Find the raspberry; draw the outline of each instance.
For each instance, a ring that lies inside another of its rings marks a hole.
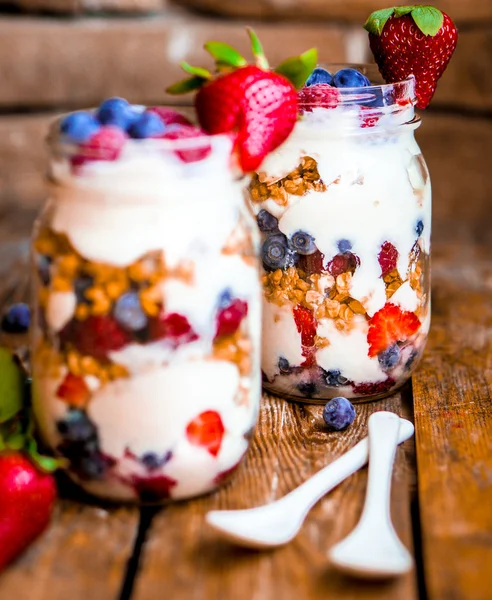
[[[202,446],[213,456],[217,456],[219,452],[225,430],[220,414],[215,411],[209,410],[202,413],[189,423],[186,429],[186,434],[190,444]]]
[[[197,138],[197,144],[195,149],[190,142],[190,149],[176,150],[175,153],[183,162],[188,163],[203,160],[209,156],[211,152],[211,146],[204,143],[205,133],[198,128],[190,125],[185,125],[165,133],[161,137],[162,139],[175,140],[190,139]]]
[[[111,316],[90,316],[84,321],[70,321],[60,333],[60,339],[62,346],[69,344],[74,345],[77,350],[83,355],[87,355],[103,361],[107,359],[107,355],[111,351],[120,349],[129,343],[131,338],[118,324]]]
[[[72,165],[79,166],[90,160],[96,160],[113,161],[118,158],[127,139],[126,135],[119,127],[107,125],[102,127],[94,134],[90,138],[87,142],[80,144],[80,155],[77,155],[72,158]]]
[[[300,255],[298,262],[298,268],[306,273],[306,275],[319,274],[323,272],[324,268],[324,256],[318,249],[315,252],[309,255]]]
[[[318,84],[302,88],[298,93],[298,100],[300,112],[312,112],[314,108],[324,108],[328,109],[337,107],[340,99],[340,94],[338,90],[327,84]]]
[[[333,276],[336,277],[341,274],[349,271],[353,273],[356,269],[360,263],[360,259],[357,256],[350,252],[345,252],[345,253],[336,255],[328,264],[327,267],[328,272]]]
[[[378,255],[378,260],[381,267],[382,275],[383,277],[392,271],[396,268],[399,254],[397,250],[393,244],[387,241],[382,244],[381,249]]]
[[[68,373],[58,388],[56,393],[57,397],[63,400],[72,406],[80,408],[86,406],[90,396],[90,392],[83,378],[76,376],[71,373]]]
[[[385,380],[386,381],[375,383],[362,383],[353,385],[353,390],[356,394],[365,395],[373,395],[385,393],[389,391],[396,383],[391,377]]]
[[[176,346],[194,341],[198,339],[197,335],[193,330],[187,318],[177,313],[172,313],[152,320],[149,325],[150,339],[165,339],[173,342]]]
[[[302,354],[306,359],[302,365],[302,366],[309,367],[315,364],[314,354],[316,349],[314,345],[314,340],[316,335],[317,321],[312,311],[300,305],[296,305],[293,310],[294,318],[298,332],[301,334]]]
[[[369,326],[367,338],[369,349],[368,356],[373,357],[384,351],[396,342],[403,342],[409,337],[417,332],[420,326],[420,322],[418,318],[414,313],[407,311],[403,311],[397,306],[391,303],[387,303],[383,308],[373,315],[369,322]]]
[[[230,305],[225,308],[221,309],[217,316],[217,326],[215,339],[225,336],[232,335],[237,331],[244,317],[247,315],[248,307],[247,303],[238,299],[234,299]]]

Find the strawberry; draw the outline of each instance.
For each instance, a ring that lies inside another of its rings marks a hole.
[[[219,42],[207,42],[204,47],[216,60],[219,73],[215,78],[205,69],[182,63],[182,68],[193,76],[168,88],[168,93],[177,94],[199,89],[195,99],[195,105],[200,125],[208,134],[236,133],[235,148],[240,168],[245,172],[256,170],[268,153],[276,149],[290,134],[296,121],[298,107],[296,87],[301,87],[315,66],[318,53],[313,49],[298,57],[286,60],[274,70],[270,69],[260,42],[252,30],[248,30],[252,43],[256,64],[251,66],[232,46]]]
[[[90,396],[90,391],[86,384],[84,378],[76,376],[71,373],[68,373],[58,388],[56,393],[57,397],[63,400],[72,407],[82,408],[86,406]]]
[[[45,530],[50,520],[56,496],[56,486],[54,478],[51,474],[38,471],[32,462],[20,452],[8,452],[0,456],[0,570],[9,563]]]
[[[177,313],[173,313],[159,317],[150,321],[149,326],[150,339],[168,340],[176,346],[182,344],[191,342],[197,340],[198,336],[193,330],[187,318]]]
[[[382,244],[381,249],[378,255],[378,261],[380,265],[381,269],[381,273],[383,277],[392,271],[396,268],[399,254],[397,250],[393,244],[387,241]]]
[[[60,339],[62,346],[69,344],[74,346],[81,354],[91,356],[102,361],[106,360],[110,351],[115,350],[119,350],[129,343],[131,339],[128,333],[120,327],[116,321],[111,316],[91,316],[83,321],[71,320],[60,333]]]
[[[312,310],[306,308],[301,305],[296,305],[293,310],[294,318],[298,332],[301,334],[302,354],[306,359],[302,366],[308,367],[314,365],[314,359],[315,347],[314,342],[316,334],[317,322]]]
[[[384,78],[387,83],[395,83],[414,75],[416,80],[417,107],[423,109],[428,106],[435,92],[437,83],[447,66],[457,45],[458,35],[457,28],[447,14],[432,6],[404,6],[380,10],[371,14],[364,27],[369,33],[369,43],[375,59]]]
[[[225,430],[220,414],[212,410],[208,410],[200,414],[192,421],[188,425],[186,429],[186,434],[190,444],[202,446],[215,458],[218,454],[221,446],[222,440]]]
[[[217,316],[217,326],[215,338],[216,339],[223,336],[233,335],[238,329],[243,319],[247,314],[248,310],[248,306],[246,302],[235,298],[227,307],[221,309]]]
[[[311,86],[302,88],[298,94],[299,109],[301,113],[304,112],[312,112],[314,108],[336,108],[340,101],[340,94],[337,89],[328,84],[317,84]]]
[[[175,153],[183,162],[188,163],[203,160],[209,156],[212,150],[211,145],[206,142],[205,136],[206,134],[198,128],[190,125],[184,125],[168,131],[161,136],[161,139],[177,140],[188,139],[196,139],[197,141],[196,147],[190,145],[189,149],[176,150]]]
[[[374,314],[370,320],[367,338],[369,349],[368,356],[374,357],[396,342],[404,341],[409,337],[417,332],[421,324],[418,318],[414,313],[407,311],[403,311],[397,306],[391,303],[387,303],[384,307]]]

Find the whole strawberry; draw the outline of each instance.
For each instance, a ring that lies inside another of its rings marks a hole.
[[[447,14],[432,6],[404,6],[379,10],[371,14],[364,27],[369,33],[369,42],[376,62],[386,82],[391,83],[401,81],[413,74],[416,79],[417,106],[422,109],[428,106],[435,92],[438,80],[445,70],[457,45],[458,35],[457,28]]]
[[[205,132],[211,134],[234,133],[236,151],[239,165],[244,172],[256,171],[266,156],[284,142],[291,132],[297,119],[298,109],[296,87],[301,87],[316,65],[317,53],[313,48],[300,56],[286,60],[274,70],[270,69],[259,40],[252,30],[248,30],[257,64],[251,66],[232,46],[219,42],[208,42],[204,47],[216,59],[217,73],[216,78],[208,70],[182,63],[182,68],[193,76],[168,88],[168,93],[179,94],[198,89],[195,105],[199,122]]]
[[[27,457],[19,452],[9,452],[0,455],[0,570],[10,562],[44,531],[50,520],[57,493],[54,477],[37,469]]]

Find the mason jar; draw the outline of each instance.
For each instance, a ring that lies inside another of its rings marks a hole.
[[[250,201],[262,233],[263,291],[263,336],[262,359],[263,385],[267,390],[299,401],[320,402],[338,396],[364,401],[378,399],[393,392],[408,380],[424,349],[430,324],[430,296],[429,265],[431,222],[431,187],[428,170],[414,134],[421,121],[415,113],[415,83],[412,77],[405,81],[362,88],[338,89],[325,85],[305,88],[299,93],[300,117],[289,139],[265,160],[250,185]],[[355,66],[373,81],[378,79],[370,67]],[[333,73],[340,67],[329,68]]]
[[[230,476],[246,453],[259,406],[261,384],[260,357],[261,285],[259,276],[257,227],[244,201],[244,181],[237,178],[231,164],[231,140],[223,135],[180,140],[127,140],[117,160],[96,160],[93,153],[58,139],[56,125],[51,136],[50,194],[33,235],[34,327],[32,342],[32,369],[35,415],[43,439],[56,453],[66,458],[69,475],[88,492],[111,500],[154,502],[192,497],[213,490]]]

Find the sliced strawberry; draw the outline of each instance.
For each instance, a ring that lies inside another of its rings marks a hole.
[[[315,252],[309,255],[299,255],[298,263],[297,265],[299,269],[305,272],[307,276],[314,274],[321,274],[324,269],[324,255],[318,249]]]
[[[225,336],[232,335],[238,330],[242,321],[248,312],[248,307],[247,303],[239,299],[234,299],[230,305],[220,310],[217,316],[217,326],[215,339]]]
[[[387,274],[394,270],[397,266],[397,262],[399,255],[397,250],[394,245],[390,242],[387,241],[382,244],[381,249],[378,255],[378,260],[381,267],[381,273],[383,277]]]
[[[183,162],[188,163],[195,162],[203,160],[209,156],[212,150],[210,144],[204,143],[206,134],[198,128],[193,126],[183,126],[169,131],[162,135],[162,139],[176,140],[189,139],[197,139],[197,148],[190,147],[190,149],[176,150],[175,153]]]
[[[339,105],[341,97],[339,91],[335,88],[328,84],[318,84],[302,88],[298,94],[299,111],[304,112],[311,112],[316,108],[321,108],[330,109],[335,108]]]
[[[367,383],[353,384],[353,391],[357,394],[367,396],[385,393],[389,391],[396,383],[392,378],[389,378],[384,381],[376,383]]]
[[[191,444],[196,445],[203,446],[212,456],[216,457],[219,453],[225,429],[220,414],[212,410],[202,412],[202,413],[189,423],[186,429],[187,438]]]
[[[90,391],[84,379],[81,377],[76,376],[71,373],[68,373],[58,388],[56,393],[57,397],[61,399],[70,405],[78,408],[82,408],[86,406],[90,397]]]
[[[314,356],[316,349],[314,343],[317,327],[317,321],[312,310],[306,308],[301,305],[296,305],[293,310],[294,318],[298,332],[301,334],[302,354],[306,359],[302,365],[302,366],[309,367],[315,364]]]
[[[108,125],[100,128],[87,142],[80,144],[80,153],[72,158],[72,165],[79,166],[88,161],[96,160],[107,161],[115,161],[119,156],[127,139],[127,135],[119,128],[115,126]]]
[[[400,342],[404,341],[417,332],[421,324],[418,318],[414,313],[407,311],[403,311],[397,306],[391,303],[387,303],[384,307],[374,314],[370,320],[367,338],[369,349],[368,355],[372,357],[376,356],[383,351],[396,342]]]
[[[416,79],[417,106],[422,109],[427,107],[435,92],[437,83],[447,66],[457,45],[458,35],[457,28],[447,14],[432,6],[419,6],[400,6],[392,9],[384,9],[371,14],[365,25],[369,35],[370,46],[377,64],[386,82],[391,83],[403,81],[413,74]]]
[[[149,333],[151,339],[160,340],[166,339],[176,345],[176,346],[194,341],[198,339],[197,335],[193,330],[187,318],[177,313],[170,314],[153,319],[149,323]]]
[[[166,125],[192,125],[191,121],[186,117],[177,111],[169,107],[159,106],[155,106],[147,108],[147,112],[152,112],[156,114],[161,118],[162,122]]]
[[[64,329],[60,332],[60,339],[62,346],[72,345],[83,355],[87,355],[103,361],[106,360],[110,351],[121,349],[131,341],[130,335],[118,325],[118,324],[111,316],[91,316],[83,321],[74,320],[67,324]]]

